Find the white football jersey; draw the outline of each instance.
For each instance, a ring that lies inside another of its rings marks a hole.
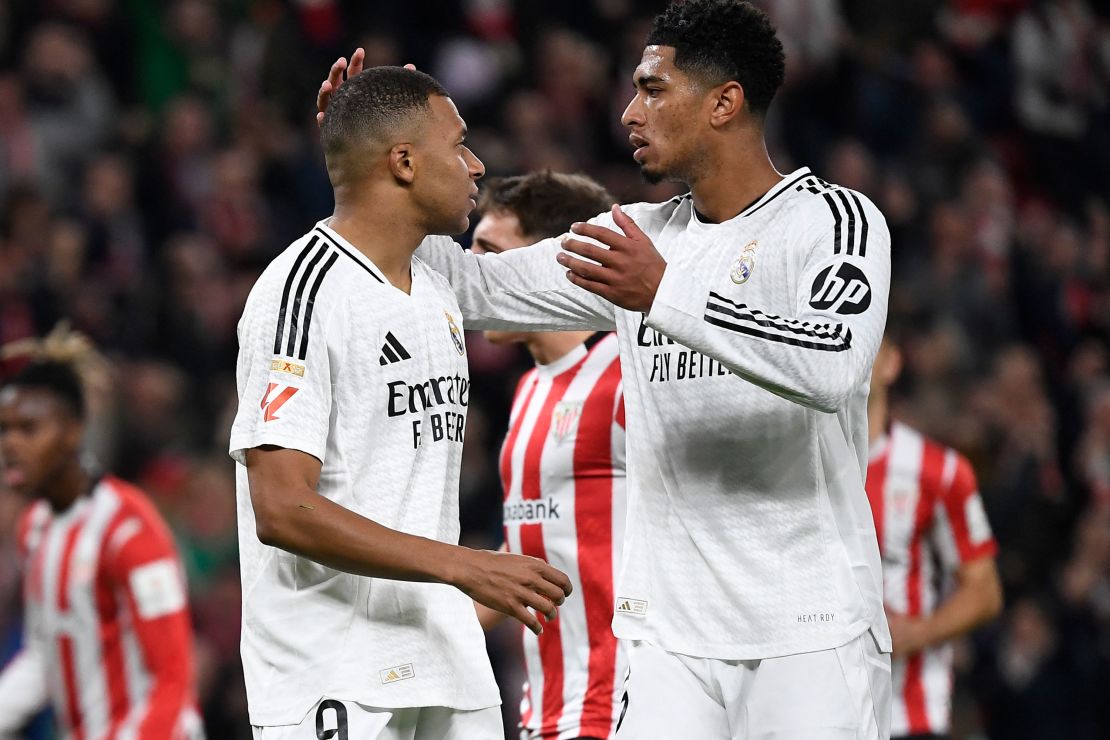
[[[721,659],[757,659],[841,646],[870,628],[885,652],[891,647],[882,602],[882,574],[874,527],[864,487],[867,446],[866,404],[870,371],[885,324],[889,281],[889,234],[882,214],[862,194],[828,184],[803,169],[791,174],[737,216],[719,225],[699,221],[688,194],[660,204],[636,204],[624,208],[669,262],[650,313],[627,311],[569,283],[556,259],[561,240],[552,238],[530,248],[480,256],[462,251],[447,238],[430,237],[416,254],[450,280],[470,328],[522,330],[617,329],[628,420],[628,518],[621,573],[615,596],[614,630],[620,638],[645,640],[674,653]],[[608,212],[591,221],[615,228]]]
[[[384,708],[435,706],[469,710],[498,705],[499,696],[471,600],[452,586],[368,578],[335,570],[258,541],[244,462],[246,450],[265,444],[304,451],[323,462],[317,492],[346,508],[392,529],[453,544],[459,538],[458,480],[469,385],[460,311],[444,279],[414,258],[411,295],[394,288],[371,261],[322,222],[270,263],[252,290],[238,328],[240,348],[237,369],[239,405],[229,444],[236,466],[243,609],[242,653],[252,725],[297,724],[323,696]]]

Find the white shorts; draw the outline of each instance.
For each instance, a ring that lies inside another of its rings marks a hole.
[[[839,648],[761,660],[735,661],[695,658],[668,652],[640,640],[629,643],[629,671],[625,686],[624,706],[616,736],[620,740],[658,740],[662,738],[695,738],[702,740],[888,740],[890,730],[891,674],[889,655],[881,653],[869,631]]]
[[[252,727],[254,740],[502,740],[504,734],[500,709],[498,706],[472,711],[457,710],[443,707],[427,707],[396,709],[385,709],[369,707],[353,702],[324,699],[313,708],[299,725]]]

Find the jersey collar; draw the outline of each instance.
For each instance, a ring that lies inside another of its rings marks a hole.
[[[326,239],[333,246],[365,270],[378,281],[387,285],[392,285],[378,267],[359,250],[328,226],[330,217],[317,222],[314,232]]]
[[[554,377],[561,374],[573,367],[584,358],[588,353],[588,348],[584,343],[576,346],[564,355],[550,363],[544,364],[537,364],[536,369],[538,374],[545,377]]]
[[[773,187],[739,214],[736,218],[745,218],[755,213],[787,191],[805,177],[811,174],[809,167],[803,167],[785,176]]]

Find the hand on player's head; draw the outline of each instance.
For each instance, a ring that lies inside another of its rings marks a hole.
[[[344,81],[359,74],[363,71],[365,59],[365,50],[361,47],[357,47],[349,60],[341,56],[331,67],[327,77],[320,86],[316,102],[317,109],[316,120],[318,125],[322,126],[327,108],[335,91],[342,85]],[[415,70],[415,64],[405,64],[404,69]]]

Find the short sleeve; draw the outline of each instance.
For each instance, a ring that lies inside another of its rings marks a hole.
[[[262,291],[260,297],[252,294],[239,326],[239,354],[237,364],[238,409],[233,424],[230,442],[230,455],[244,465],[246,450],[263,445],[272,445],[302,451],[324,461],[333,403],[333,354],[342,347],[330,337],[328,327],[335,313],[320,307],[289,305]]]
[[[969,462],[962,456],[950,451],[955,459],[954,470],[951,480],[942,485],[935,512],[936,522],[934,536],[941,561],[947,570],[951,571],[968,562],[993,555],[997,552],[997,545],[992,533],[979,492],[975,474]]]

